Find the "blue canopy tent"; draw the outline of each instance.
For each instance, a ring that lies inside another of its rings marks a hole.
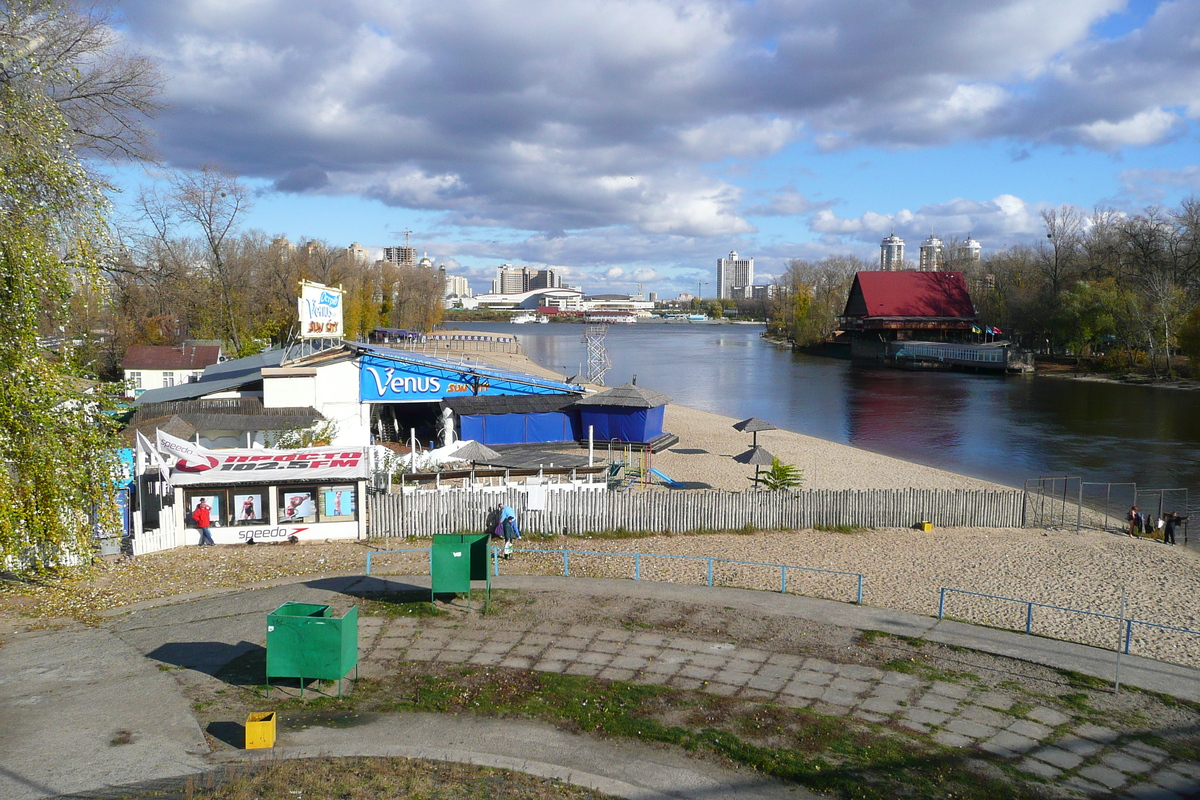
[[[581,434],[586,437],[590,425],[596,440],[603,441],[615,439],[627,443],[650,443],[662,437],[665,406],[672,399],[664,394],[629,383],[616,388],[580,399],[575,403],[579,410]]]
[[[526,395],[521,396],[448,398],[442,401],[442,407],[451,409],[458,418],[458,434],[461,439],[471,439],[490,446],[498,445],[572,442],[579,438],[579,411],[573,408],[577,395]]]

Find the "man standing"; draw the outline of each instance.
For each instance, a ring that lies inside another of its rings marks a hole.
[[[214,546],[215,542],[212,537],[209,529],[211,524],[211,508],[206,498],[201,498],[192,514],[192,520],[196,525],[200,534],[200,539],[199,546]]]
[[[513,540],[520,538],[520,534],[516,521],[515,511],[509,505],[502,505],[500,512],[500,523],[501,532],[505,542],[502,554],[505,559],[510,559],[513,548]]]
[[[1187,516],[1182,516],[1172,511],[1166,513],[1164,517],[1163,542],[1167,544],[1175,545],[1175,529],[1178,524],[1187,518]]]

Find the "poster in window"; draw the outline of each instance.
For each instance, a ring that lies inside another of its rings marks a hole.
[[[350,485],[344,486],[328,486],[320,488],[321,508],[321,516],[323,521],[338,521],[353,520],[355,516],[355,487]]]
[[[236,521],[240,524],[265,522],[263,510],[264,503],[261,493],[245,494],[238,494],[234,493],[233,506],[236,511]]]
[[[281,493],[280,522],[289,522],[314,521],[316,514],[315,503],[312,490],[283,490]]]

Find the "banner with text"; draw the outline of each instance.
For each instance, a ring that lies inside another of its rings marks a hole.
[[[305,339],[328,338],[343,338],[343,330],[342,289],[330,287],[321,284],[304,281],[301,285],[301,295],[299,299],[299,336]]]
[[[361,479],[368,476],[368,461],[364,450],[328,447],[293,450],[237,449],[209,450],[159,431],[157,444],[160,452],[175,459],[171,469],[171,480],[177,486],[243,483],[274,483],[286,481],[320,481]]]

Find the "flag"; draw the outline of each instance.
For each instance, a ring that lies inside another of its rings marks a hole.
[[[1003,333],[1001,329],[997,327],[993,327],[993,331],[995,335],[1000,335]]]
[[[971,329],[971,332],[975,334],[981,334],[983,333],[982,329],[978,326],[977,325],[973,325]]]
[[[161,430],[157,430],[157,447],[160,452],[169,455],[175,456],[179,462],[185,462],[190,465],[207,468],[216,461],[211,462],[207,454],[208,451],[192,443],[166,433]]]
[[[139,431],[136,432],[137,449],[138,453],[145,453],[149,462],[149,466],[157,468],[162,480],[169,480],[169,470],[165,461],[151,442]]]
[[[986,334],[991,335],[995,334],[994,333],[994,329],[990,326],[988,326],[985,330]]]

